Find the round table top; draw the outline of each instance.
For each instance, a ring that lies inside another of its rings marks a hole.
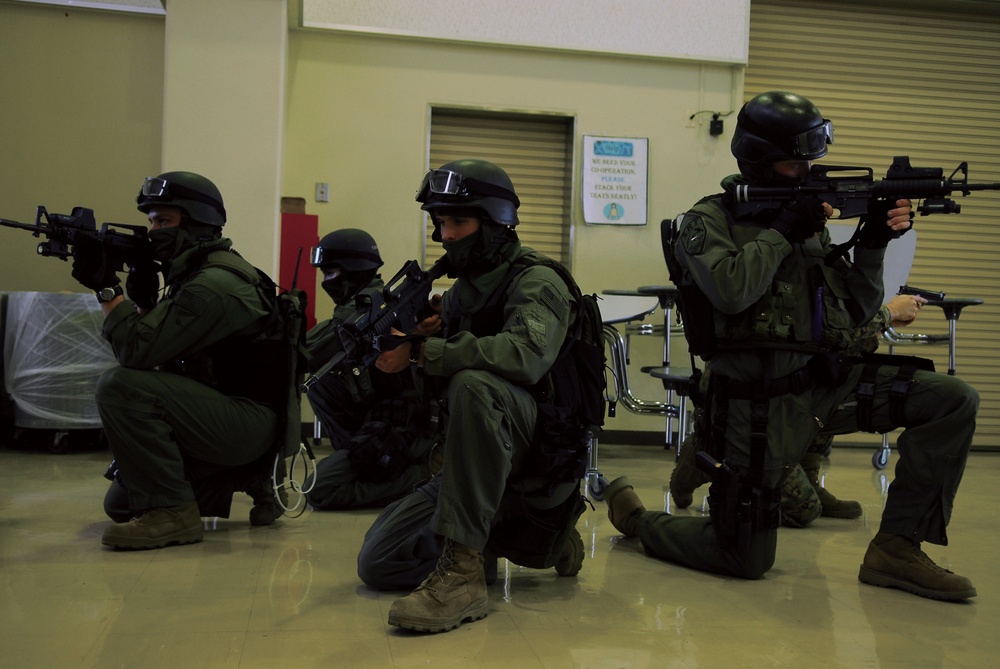
[[[621,323],[641,319],[656,310],[659,301],[653,296],[630,293],[612,293],[603,290],[603,296],[598,301],[603,323],[608,324]]]

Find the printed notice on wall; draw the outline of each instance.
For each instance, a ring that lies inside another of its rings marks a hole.
[[[583,193],[584,222],[590,224],[646,225],[647,216],[648,139],[584,136]]]

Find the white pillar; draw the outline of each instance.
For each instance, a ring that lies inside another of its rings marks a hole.
[[[278,244],[287,44],[287,13],[285,0],[167,0],[166,7],[164,101],[162,167],[164,171],[183,170],[196,172],[213,180],[222,192],[228,215],[225,233],[247,260],[277,278]]]

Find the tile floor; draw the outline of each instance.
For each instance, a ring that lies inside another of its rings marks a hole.
[[[951,547],[926,547],[931,557],[974,580],[980,596],[968,603],[943,603],[857,583],[858,564],[879,520],[885,476],[871,467],[869,450],[837,449],[825,483],[838,495],[863,500],[865,517],[856,521],[821,519],[808,530],[782,529],[775,567],[762,580],[750,582],[711,576],[648,558],[611,528],[602,502],[579,521],[588,554],[579,578],[558,578],[553,571],[524,570],[501,561],[501,579],[491,589],[490,616],[441,635],[412,635],[386,626],[386,612],[397,594],[372,592],[359,583],[355,572],[356,547],[377,511],[307,513],[269,528],[253,528],[246,521],[250,501],[239,494],[231,520],[206,521],[211,530],[201,544],[140,552],[115,552],[100,547],[106,452],[58,455],[0,449],[0,667],[18,667],[361,668],[458,667],[555,668],[835,667],[950,668],[1000,666],[1000,589],[994,581],[999,546],[1000,454],[972,455],[950,527]],[[609,478],[628,473],[649,507],[671,503],[664,488],[673,460],[659,447],[601,445],[601,468]]]

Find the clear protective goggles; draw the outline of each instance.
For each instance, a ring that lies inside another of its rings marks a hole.
[[[376,253],[365,252],[360,250],[351,250],[328,248],[320,246],[310,248],[310,264],[315,267],[321,268],[335,264],[344,265],[347,260],[347,267],[351,266],[350,261],[364,261],[379,265],[383,264],[380,256]]]
[[[140,188],[139,197],[165,198],[171,196],[171,184],[164,179],[157,177],[147,177]]]
[[[142,203],[145,199],[150,198],[168,203],[172,200],[192,200],[206,204],[215,208],[225,216],[223,204],[209,196],[179,184],[170,182],[160,177],[146,177],[137,196],[137,203]]]
[[[477,195],[483,196],[496,197],[507,200],[519,206],[519,200],[514,192],[502,187],[448,170],[432,169],[426,173],[417,192],[417,201],[424,202],[430,194],[452,196],[467,197]]]
[[[825,147],[834,142],[833,126],[831,121],[827,119],[823,119],[823,123],[820,125],[797,135],[793,139],[793,147],[796,156],[807,157],[825,153]]]
[[[323,264],[332,262],[334,259],[334,254],[329,250],[319,246],[310,248],[310,262],[313,267],[321,267]]]

